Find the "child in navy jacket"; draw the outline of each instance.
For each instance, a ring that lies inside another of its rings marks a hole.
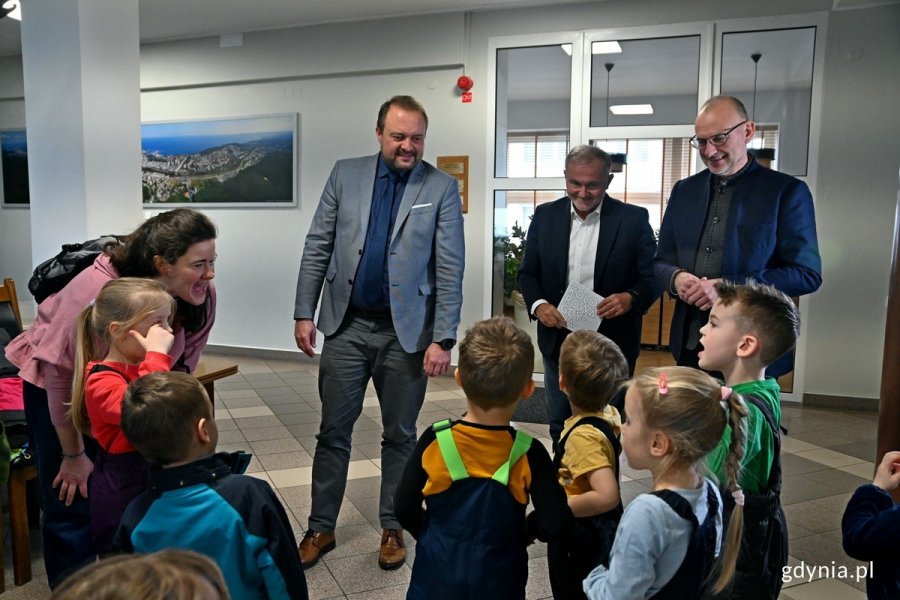
[[[878,467],[872,484],[861,485],[852,496],[845,510],[842,521],[842,536],[843,548],[848,555],[859,560],[872,561],[873,567],[867,576],[867,594],[869,599],[900,599],[900,545],[897,540],[900,535],[900,505],[894,502],[890,493],[900,487],[900,450],[886,453]]]

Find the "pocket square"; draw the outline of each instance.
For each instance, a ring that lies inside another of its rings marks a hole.
[[[418,208],[424,208],[431,207],[433,203],[429,203],[413,205],[410,210],[414,210]]]

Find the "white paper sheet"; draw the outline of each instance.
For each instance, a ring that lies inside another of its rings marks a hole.
[[[567,327],[570,331],[585,330],[597,331],[602,319],[596,315],[596,307],[603,297],[577,282],[571,282],[561,299],[558,309],[566,320]]]

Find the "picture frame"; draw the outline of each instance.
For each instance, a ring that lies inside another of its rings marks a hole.
[[[297,207],[298,179],[299,116],[297,112],[265,115],[151,122],[143,123],[141,127],[142,196],[144,208],[195,206],[204,208],[275,207],[282,208]]]
[[[0,175],[2,175],[2,207],[7,208],[28,208],[30,204],[30,198],[28,174],[27,145],[25,129],[11,129],[7,130],[0,130]]]

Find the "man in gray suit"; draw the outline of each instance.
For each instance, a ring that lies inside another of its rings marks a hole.
[[[383,428],[381,462],[380,519],[383,530],[378,564],[384,569],[398,568],[406,561],[403,533],[393,511],[393,496],[400,476],[416,442],[416,422],[424,397],[428,377],[447,373],[460,317],[464,255],[463,219],[456,180],[422,160],[428,120],[424,108],[410,96],[395,96],[381,106],[375,131],[381,150],[377,155],[337,161],[327,182],[305,242],[298,280],[295,308],[295,337],[298,347],[311,358],[315,355],[316,327],[312,321],[321,292],[321,308],[317,325],[325,337],[318,377],[322,414],[313,464],[311,510],[307,529],[299,549],[304,569],[316,563],[321,556],[335,547],[334,529],[346,485],[353,426],[360,414],[368,379],[373,381],[381,409]]]

